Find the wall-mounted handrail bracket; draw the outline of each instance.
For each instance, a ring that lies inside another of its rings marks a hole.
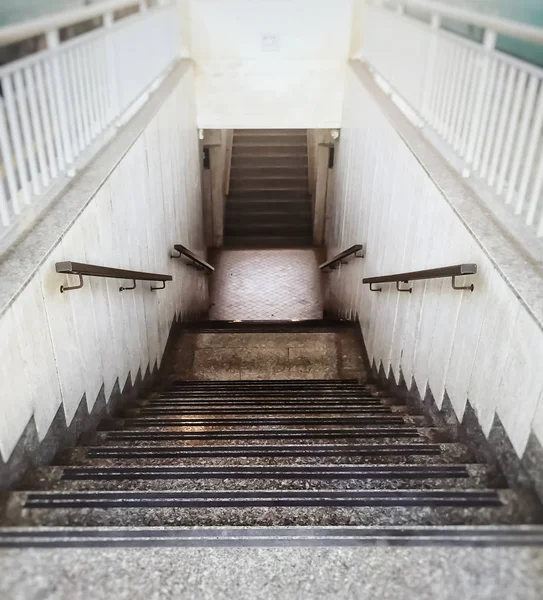
[[[371,286],[381,283],[396,283],[396,289],[400,292],[412,292],[412,286],[408,289],[401,287],[401,283],[407,284],[415,280],[420,280],[452,277],[452,287],[456,290],[463,290],[468,289],[473,291],[475,285],[463,286],[456,286],[456,277],[461,276],[472,275],[477,273],[477,265],[473,263],[461,264],[417,271],[364,278],[362,282],[370,285],[370,291],[379,291]]]
[[[79,278],[79,284],[74,286],[60,286],[60,292],[63,293],[66,291],[78,289],[82,288],[84,284],[83,278],[82,274],[78,273],[77,274]]]
[[[129,287],[119,287],[119,291],[121,291],[132,290],[136,288],[136,280],[133,280],[133,285]]]
[[[151,286],[150,288],[152,291],[165,289],[166,285],[165,286],[165,281],[162,281],[162,286],[160,287],[155,287]]]
[[[376,288],[371,287],[374,285],[371,282],[370,284],[370,291],[377,292],[382,292],[382,287]]]
[[[174,244],[174,250],[178,252],[178,255],[170,254],[170,258],[180,258],[184,257],[190,260],[190,263],[185,263],[189,266],[198,270],[210,273],[214,272],[215,268],[202,259],[195,255],[192,251],[180,244]]]
[[[401,283],[408,284],[409,284],[409,280],[405,280],[401,282],[399,281],[396,282],[396,287],[397,291],[402,292],[407,292],[412,293],[412,285],[411,287],[406,289],[400,287]]]
[[[359,258],[364,258],[364,246],[361,244],[357,244],[341,252],[329,260],[319,266],[320,270],[324,272],[329,272],[338,268],[340,264],[346,265],[348,262],[346,259],[352,256]]]
[[[452,276],[451,285],[452,283],[452,288],[456,290],[470,290],[472,293],[474,290],[474,284],[472,284],[465,286],[457,286],[456,283],[456,276]]]
[[[131,287],[120,287],[119,291],[131,290],[136,288],[136,281],[157,281],[163,283],[163,287],[158,289],[165,287],[165,282],[173,279],[171,275],[135,271],[74,262],[68,261],[56,263],[56,269],[57,273],[78,275],[80,281],[79,285],[69,287],[61,286],[61,293],[68,290],[78,289],[83,287],[83,276],[110,278],[125,280],[132,280],[133,284]]]

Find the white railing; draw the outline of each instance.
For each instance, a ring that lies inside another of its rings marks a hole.
[[[152,84],[180,57],[179,20],[176,3],[166,2],[149,5],[144,0],[113,0],[10,27],[0,28],[0,46],[43,35],[46,49],[0,66],[0,239],[14,231],[30,210],[47,196],[54,182],[64,175],[70,175],[89,159],[93,148],[108,134],[141,103]],[[93,18],[102,18],[101,26],[64,42],[60,41],[60,29]],[[139,12],[115,21],[115,11],[137,7]]]
[[[439,139],[445,151],[464,175],[478,178],[494,196],[499,198],[539,237],[543,237],[543,69],[499,51],[495,47],[497,36],[501,34],[543,45],[543,29],[426,0],[398,0],[390,2],[367,3],[365,17],[365,31],[362,57],[377,74],[386,80],[391,89],[405,100],[415,112],[426,130]],[[441,26],[443,17],[481,28],[483,32],[483,42],[479,43],[444,30]],[[415,18],[406,14],[411,8],[428,18]]]

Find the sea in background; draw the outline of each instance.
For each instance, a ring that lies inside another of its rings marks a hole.
[[[440,0],[450,4],[519,21],[528,24],[543,26],[543,0]],[[11,24],[67,9],[74,8],[103,0],[0,0],[0,26]],[[497,43],[498,49],[533,63],[543,66],[543,45],[532,44],[504,36],[499,36]],[[480,29],[450,21],[445,23],[448,29],[473,39],[480,39],[481,35]]]

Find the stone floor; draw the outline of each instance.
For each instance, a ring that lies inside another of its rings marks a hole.
[[[216,270],[211,283],[211,306],[209,318],[215,320],[298,320],[322,318],[321,276],[318,267],[317,251],[313,249],[280,249],[276,250],[223,250],[211,258]]]
[[[178,341],[171,358],[171,379],[218,380],[292,379],[335,379],[364,378],[365,373],[360,344],[354,329],[340,329],[332,333],[221,333],[184,333]]]
[[[461,548],[433,546],[426,547],[292,548],[218,548],[50,549],[0,550],[0,597],[11,600],[116,600],[208,599],[212,600],[249,599],[253,600],[298,599],[453,600],[540,600],[543,571],[543,551],[538,548]]]

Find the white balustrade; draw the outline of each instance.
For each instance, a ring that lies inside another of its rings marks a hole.
[[[41,35],[45,35],[46,49],[0,66],[0,239],[15,228],[29,206],[34,205],[45,197],[53,184],[61,175],[70,175],[89,160],[91,149],[99,145],[99,141],[145,100],[148,90],[171,66],[181,55],[178,8],[174,2],[160,2],[150,7],[140,0],[114,0],[9,27],[0,28],[0,46]],[[93,18],[102,18],[102,26],[62,42],[59,33],[60,29]],[[137,6],[139,12],[114,21],[114,11]]]
[[[393,91],[404,99],[417,114],[431,138],[437,136],[440,146],[465,175],[479,178],[496,197],[511,208],[538,237],[543,237],[543,69],[495,49],[497,36],[503,34],[522,40],[543,45],[543,29],[426,0],[398,0],[385,3],[367,3],[365,16],[363,58],[374,72],[384,79]],[[481,28],[483,32],[482,43],[476,42],[441,28],[444,17]],[[424,18],[410,17],[409,9],[416,9]]]

